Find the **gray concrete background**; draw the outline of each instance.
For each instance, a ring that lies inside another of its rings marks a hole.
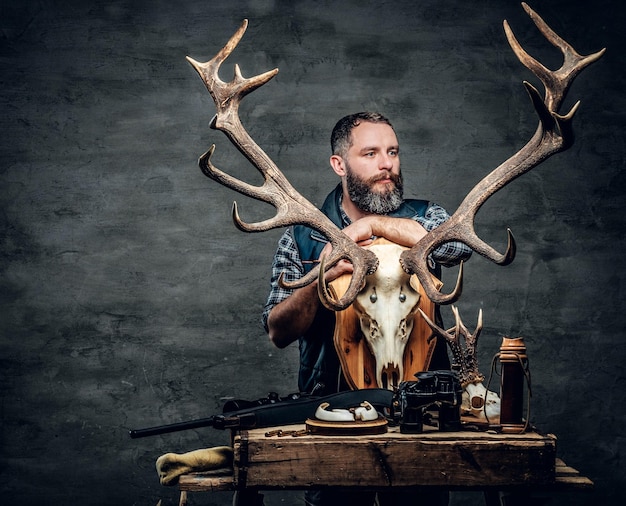
[[[251,26],[221,75],[228,80],[236,61],[247,76],[279,66],[279,76],[242,102],[241,118],[252,135],[307,198],[318,204],[336,182],[328,166],[328,133],[339,116],[365,108],[381,111],[394,121],[401,142],[407,194],[437,201],[452,212],[475,183],[522,146],[535,130],[536,118],[520,81],[538,82],[514,57],[503,34],[502,19],[507,19],[528,51],[553,67],[561,64],[558,52],[545,42],[516,1],[235,1],[80,1],[29,0],[1,2],[1,170],[0,496],[4,504],[157,504],[177,504],[176,490],[159,486],[153,463],[162,452],[183,452],[228,442],[227,433],[208,429],[130,441],[128,429],[206,416],[218,411],[227,397],[258,398],[273,390],[285,395],[296,388],[297,349],[276,350],[269,344],[260,323],[272,255],[281,230],[251,236],[235,230],[228,213],[235,198],[246,220],[271,215],[273,211],[203,177],[196,158],[215,142],[217,165],[254,183],[260,178],[222,134],[207,128],[215,109],[200,79],[185,60],[186,54],[204,62],[219,50],[246,16]],[[531,5],[582,54],[609,47],[603,60],[582,73],[566,102],[583,101],[575,123],[576,144],[508,186],[485,205],[477,217],[478,233],[502,251],[507,227],[512,227],[520,246],[516,262],[503,269],[477,256],[467,265],[464,294],[458,305],[467,324],[473,327],[479,307],[484,310],[485,326],[480,342],[481,367],[486,371],[503,335],[524,335],[528,346],[533,382],[532,422],[558,436],[558,455],[597,482],[594,493],[559,495],[552,504],[617,504],[623,496],[625,401],[624,265],[624,6],[618,1],[535,0]],[[230,504],[228,493],[197,498],[196,504]],[[297,502],[295,496],[272,494],[269,504]],[[479,500],[454,495],[456,505]]]

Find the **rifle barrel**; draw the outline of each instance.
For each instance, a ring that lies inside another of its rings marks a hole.
[[[173,432],[205,427],[210,427],[214,425],[215,421],[215,416],[211,417],[176,423],[147,428],[130,430],[129,432],[130,438],[134,439],[139,438],[158,435]]]

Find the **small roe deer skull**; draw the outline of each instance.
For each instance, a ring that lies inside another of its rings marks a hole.
[[[458,371],[460,383],[464,390],[461,411],[461,415],[470,415],[483,422],[493,420],[500,415],[500,400],[498,394],[487,390],[483,383],[484,375],[479,371],[477,356],[477,350],[478,338],[483,328],[482,310],[479,310],[478,321],[474,332],[470,333],[461,320],[458,308],[451,306],[455,319],[455,326],[446,331],[437,325],[421,311],[422,316],[434,332],[433,337],[438,336],[446,341],[453,355],[452,368]]]

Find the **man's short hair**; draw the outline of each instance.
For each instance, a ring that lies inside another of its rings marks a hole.
[[[354,128],[363,122],[382,123],[389,125],[393,129],[391,122],[386,117],[381,114],[373,112],[360,112],[345,116],[336,123],[331,135],[331,150],[333,155],[345,157],[352,143],[351,133]]]

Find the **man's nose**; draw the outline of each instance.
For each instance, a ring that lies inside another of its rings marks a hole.
[[[393,159],[389,154],[385,153],[381,156],[379,167],[382,170],[392,170],[393,168]]]

